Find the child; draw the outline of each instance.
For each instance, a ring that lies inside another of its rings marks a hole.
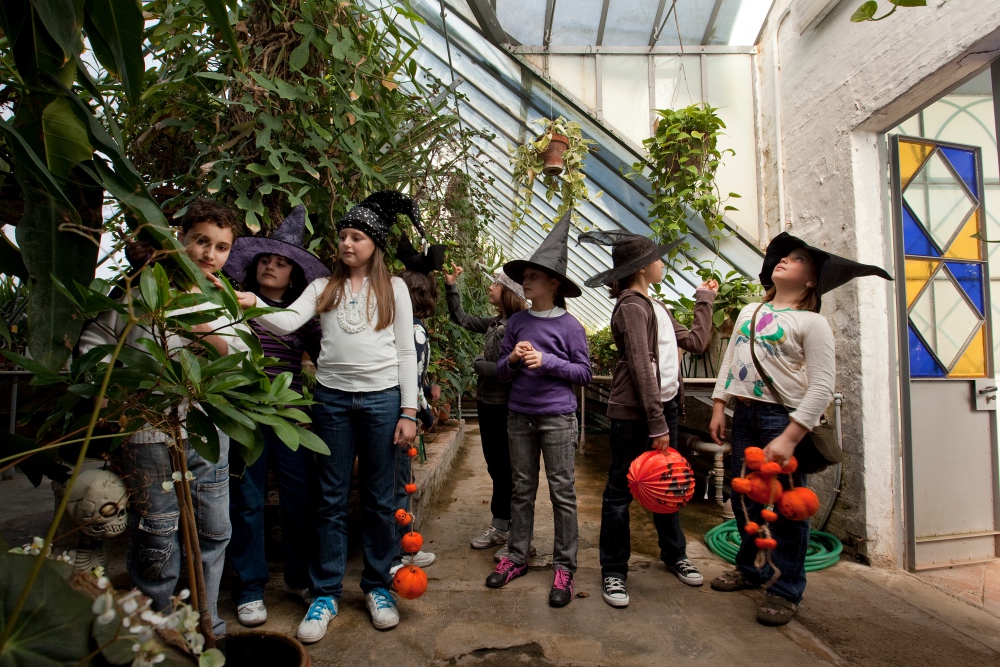
[[[662,280],[664,264],[660,258],[675,244],[658,246],[647,237],[628,233],[592,232],[581,236],[579,240],[613,246],[613,268],[587,281],[587,286],[610,285],[612,297],[618,298],[610,322],[619,356],[610,391],[608,415],[611,420],[611,462],[602,504],[600,547],[604,601],[615,607],[628,607],[629,597],[625,586],[630,555],[629,508],[632,498],[627,479],[629,467],[635,458],[650,448],[664,450],[678,445],[678,415],[683,412],[683,388],[681,380],[678,348],[700,353],[706,349],[710,339],[713,302],[718,288],[716,281],[705,282],[697,289],[692,330],[679,325],[664,305],[647,297],[648,288]],[[702,575],[686,556],[686,540],[680,525],[679,513],[653,513],[662,562],[685,584],[699,587],[704,582]]]
[[[171,477],[172,469],[166,434],[147,426],[132,436],[123,449],[123,466],[131,500],[129,519],[130,536],[127,557],[128,572],[135,586],[152,599],[155,612],[169,609],[182,567],[182,546],[178,531],[179,512],[176,494],[163,492],[160,485]],[[195,511],[198,518],[198,530],[208,607],[213,619],[213,634],[222,636],[227,627],[217,614],[217,604],[226,548],[231,536],[229,513],[229,438],[220,432],[220,457],[217,463],[207,461],[191,448],[186,449],[188,470],[194,475],[191,486]],[[198,199],[191,203],[181,220],[181,240],[189,256],[208,278],[212,276],[225,265],[238,232],[239,224],[235,213],[223,205],[204,199]],[[78,347],[82,355],[96,346],[115,343],[125,324],[115,311],[108,311],[84,327]],[[196,332],[216,332],[201,338],[201,344],[212,345],[221,354],[246,351],[246,347],[226,318],[221,317],[215,321],[193,327]],[[144,350],[136,341],[150,334],[133,328],[127,343],[132,347]]]
[[[522,288],[501,271],[490,276],[489,303],[498,310],[498,315],[490,318],[467,315],[462,306],[461,297],[456,281],[463,272],[463,267],[455,266],[452,273],[445,273],[446,298],[451,318],[455,323],[471,331],[484,334],[484,350],[474,361],[474,368],[478,376],[477,387],[477,409],[483,453],[493,485],[491,503],[492,523],[483,533],[472,540],[470,545],[474,550],[501,546],[497,556],[501,558],[510,553],[506,546],[510,527],[512,482],[507,424],[509,411],[510,383],[498,381],[496,368],[508,319],[528,307]]]
[[[861,275],[876,275],[891,280],[884,270],[848,260],[812,247],[784,232],[769,243],[760,275],[761,284],[767,289],[763,304],[750,304],[742,309],[723,360],[713,394],[714,404],[709,434],[720,446],[725,435],[725,407],[734,398],[731,465],[734,477],[741,474],[744,450],[751,446],[764,448],[766,459],[785,465],[803,439],[818,425],[833,396],[835,377],[835,350],[833,334],[827,320],[819,314],[821,295]],[[764,506],[734,492],[733,507],[743,539],[735,560],[737,568],[712,580],[712,589],[727,592],[764,586],[768,589],[755,617],[760,624],[774,626],[790,622],[804,593],[806,582],[804,563],[810,534],[809,520],[795,521],[781,516],[769,526],[777,547],[762,568],[754,565],[758,551],[753,540],[742,533],[747,520],[763,523],[760,514]],[[756,315],[754,334],[757,358],[782,400],[794,409],[786,410],[758,374],[750,352],[751,323]],[[806,475],[801,469],[792,474],[794,486],[806,486]]]
[[[232,593],[240,623],[248,627],[260,625],[268,619],[263,594],[269,577],[264,548],[264,511],[269,460],[274,469],[279,489],[282,544],[285,558],[284,589],[304,597],[308,595],[309,580],[308,567],[313,529],[312,511],[316,501],[310,494],[315,463],[313,453],[302,447],[294,451],[282,442],[270,426],[260,426],[265,446],[260,458],[246,469],[242,477],[234,480],[231,485],[230,510],[233,532],[228,553],[236,575]],[[302,246],[306,217],[305,207],[299,204],[270,237],[244,237],[236,240],[223,271],[257,296],[268,306],[285,307],[297,299],[309,283],[330,273],[329,268]],[[265,356],[277,359],[281,364],[265,369],[271,377],[288,370],[294,374],[290,389],[301,393],[302,354],[307,353],[314,362],[319,355],[321,333],[318,319],[313,318],[303,327],[289,335],[276,337],[251,320],[251,326],[259,336]]]
[[[573,576],[577,567],[578,531],[575,490],[574,460],[578,431],[574,385],[587,385],[592,376],[587,339],[582,325],[565,310],[565,298],[580,296],[582,290],[566,276],[569,214],[565,214],[530,259],[505,263],[504,272],[521,285],[533,308],[515,314],[509,318],[496,368],[499,381],[511,381],[508,427],[513,486],[509,551],[486,581],[488,587],[499,588],[526,572],[533,529],[535,500],[538,484],[540,453],[544,458],[555,523],[553,554],[554,579],[549,596],[550,605],[560,607],[569,604],[573,596]]]
[[[364,571],[360,583],[374,627],[383,631],[397,626],[400,618],[391,592],[390,566],[397,551],[394,487],[399,459],[416,436],[417,378],[410,298],[405,283],[389,274],[384,260],[387,238],[398,213],[411,214],[412,200],[396,192],[375,193],[350,210],[337,225],[339,236],[338,255],[331,276],[313,281],[286,312],[261,316],[256,321],[278,335],[288,335],[319,314],[322,336],[312,414],[314,432],[325,441],[332,454],[318,459],[317,554],[310,566],[311,594],[316,597],[298,628],[297,637],[308,644],[320,640],[337,612],[347,560],[347,511],[354,460],[357,455],[362,509]],[[241,307],[266,304],[255,295],[239,292]]]

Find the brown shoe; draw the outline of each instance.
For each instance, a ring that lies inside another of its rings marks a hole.
[[[722,592],[731,592],[748,589],[758,588],[760,584],[755,584],[748,581],[738,569],[734,569],[715,578],[710,582],[710,586],[714,590]]]
[[[757,609],[756,619],[760,624],[768,626],[779,626],[787,624],[793,617],[797,609],[798,605],[771,593],[766,593],[761,606]]]

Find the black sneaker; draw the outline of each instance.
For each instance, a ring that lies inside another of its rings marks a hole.
[[[603,579],[603,598],[605,602],[614,607],[628,607],[630,600],[625,585],[625,581],[621,578],[611,574]]]
[[[568,605],[571,601],[573,597],[573,574],[566,570],[558,568],[554,570],[554,581],[549,596],[549,605],[556,607],[562,607]]]
[[[683,558],[672,564],[667,564],[667,569],[672,572],[684,583],[691,586],[701,586],[704,582],[704,577],[696,567],[687,558]]]

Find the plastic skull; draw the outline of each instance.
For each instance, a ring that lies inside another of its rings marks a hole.
[[[97,469],[82,471],[73,486],[67,505],[67,512],[75,526],[82,526],[81,531],[86,535],[96,538],[114,537],[124,532],[126,526],[128,493],[125,485],[120,478],[110,471]]]

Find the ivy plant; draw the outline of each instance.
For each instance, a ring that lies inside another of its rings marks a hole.
[[[736,270],[732,270],[724,275],[708,263],[700,263],[698,267],[692,266],[685,267],[704,281],[715,280],[720,288],[713,304],[712,325],[725,334],[734,326],[743,307],[750,303],[760,301],[763,291],[759,283],[748,278]],[[670,306],[677,321],[688,328],[692,325],[695,302],[691,297],[682,296],[677,299],[668,299],[660,284],[655,284],[652,289],[653,297]]]
[[[926,0],[887,0],[893,6],[889,11],[881,16],[875,16],[880,6],[876,0],[868,0],[861,5],[850,17],[850,21],[858,23],[869,21],[880,21],[894,14],[899,7],[926,7]]]

